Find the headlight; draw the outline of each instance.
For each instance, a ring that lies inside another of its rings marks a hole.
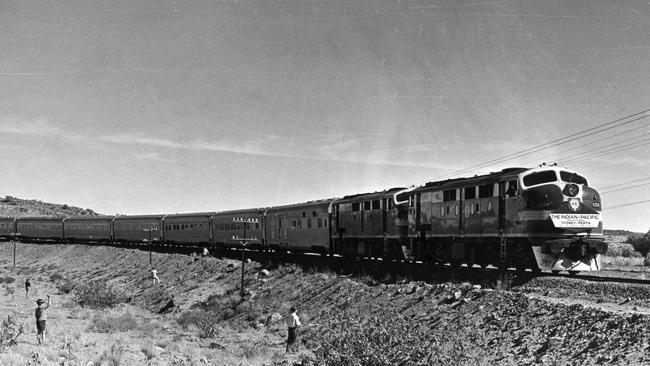
[[[573,197],[575,197],[579,192],[579,187],[575,184],[568,184],[565,188],[563,193],[568,196]]]

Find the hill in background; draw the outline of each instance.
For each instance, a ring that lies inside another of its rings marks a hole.
[[[56,217],[79,216],[100,216],[99,214],[90,209],[86,209],[67,205],[68,204],[56,204],[43,202],[39,200],[31,200],[21,199],[11,196],[7,196],[0,200],[0,216],[19,217],[35,216]]]

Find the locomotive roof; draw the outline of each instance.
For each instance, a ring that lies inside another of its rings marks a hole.
[[[476,175],[472,177],[465,177],[449,179],[441,181],[428,182],[420,187],[434,187],[454,185],[470,185],[485,181],[498,181],[503,178],[515,176],[524,171],[529,170],[529,168],[517,167],[503,169],[498,172],[491,172],[487,174],[481,175]]]
[[[400,191],[405,189],[405,187],[395,187],[387,190],[350,195],[345,196],[341,199],[336,201],[338,202],[350,200],[369,200],[376,199],[391,195],[395,192]]]

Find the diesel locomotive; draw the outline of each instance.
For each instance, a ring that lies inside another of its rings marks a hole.
[[[213,250],[241,248],[241,238],[247,239],[247,249],[265,252],[296,253],[312,253],[389,261],[419,261],[440,264],[494,266],[505,268],[577,272],[600,270],[601,256],[608,250],[603,238],[602,203],[599,195],[585,177],[574,171],[556,166],[541,166],[536,168],[510,168],[488,174],[430,182],[417,186],[393,188],[382,191],[281,206],[214,212],[175,214],[50,218],[36,217],[0,217],[0,239],[48,242],[69,242],[118,245],[146,245],[206,248]]]

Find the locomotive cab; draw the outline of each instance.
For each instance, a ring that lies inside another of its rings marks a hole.
[[[527,233],[539,268],[555,271],[567,270],[572,272],[598,270],[601,266],[599,254],[604,254],[607,249],[603,241],[603,232],[601,211],[602,207],[598,192],[590,186],[586,178],[573,171],[555,166],[544,166],[523,172],[518,176],[521,193],[519,231]]]

